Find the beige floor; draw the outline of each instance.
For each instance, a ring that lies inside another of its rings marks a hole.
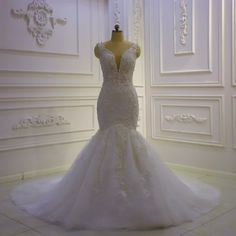
[[[18,209],[11,201],[9,197],[9,193],[13,187],[21,182],[17,182],[0,184],[0,236],[10,236],[14,235],[21,236],[37,236],[41,235],[48,236],[76,236],[74,235],[83,236],[177,236],[181,235],[188,236],[236,236],[236,179],[227,178],[182,172],[176,174],[188,176],[188,178],[197,178],[218,188],[222,191],[220,205],[210,212],[193,222],[184,224],[177,227],[173,227],[160,230],[144,231],[72,231],[68,232],[57,226],[48,224],[33,217]]]

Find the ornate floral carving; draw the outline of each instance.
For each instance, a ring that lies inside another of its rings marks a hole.
[[[142,20],[142,1],[140,0],[133,0],[133,27],[132,25],[133,29],[133,41],[137,43],[138,43],[140,36],[141,32]]]
[[[32,116],[21,119],[16,125],[13,125],[12,129],[16,130],[17,129],[35,128],[40,127],[46,127],[57,126],[68,125],[70,124],[63,116],[59,115],[35,115],[37,116]]]
[[[193,122],[198,123],[202,123],[209,119],[204,117],[199,117],[193,114],[174,114],[172,115],[165,115],[164,117],[166,121],[172,122],[174,121],[182,123],[191,123]]]
[[[182,45],[186,45],[187,41],[188,31],[188,21],[187,4],[187,0],[180,0],[180,1],[179,5],[181,10],[180,17],[180,21],[179,19],[180,25],[180,42]]]
[[[118,0],[115,0],[114,3],[114,19],[115,25],[118,24],[116,25],[120,25],[120,16],[121,12],[120,12]]]
[[[20,9],[18,10],[13,9],[11,10],[13,15],[20,18],[24,18],[26,20],[27,24],[28,30],[36,40],[36,41],[40,46],[44,46],[46,42],[52,34],[54,29],[55,24],[59,24],[63,25],[66,24],[67,20],[66,18],[56,18],[52,17],[53,11],[52,7],[48,5],[45,1],[46,0],[33,0],[33,2],[29,3],[27,9],[27,10]]]

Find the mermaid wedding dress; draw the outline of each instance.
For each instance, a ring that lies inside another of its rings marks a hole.
[[[213,208],[217,203],[218,191],[208,185],[184,182],[167,168],[159,158],[155,151],[146,141],[136,129],[138,117],[138,104],[137,95],[132,83],[132,75],[134,70],[136,58],[136,45],[134,44],[122,55],[119,68],[117,67],[113,53],[105,47],[103,43],[98,43],[100,60],[104,78],[103,85],[98,100],[97,109],[99,129],[78,156],[71,167],[63,177],[53,178],[48,178],[23,184],[14,189],[11,195],[14,202],[31,214],[49,222],[62,225],[69,229],[144,229],[171,226],[190,221]]]

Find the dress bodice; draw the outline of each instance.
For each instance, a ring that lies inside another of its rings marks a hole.
[[[103,74],[103,84],[98,100],[97,109],[99,125],[100,129],[104,129],[117,124],[121,124],[127,127],[132,128],[136,128],[137,124],[138,116],[138,101],[136,92],[132,82],[132,78],[135,65],[136,57],[136,45],[134,44],[123,53],[121,57],[119,67],[118,67],[116,63],[114,54],[109,50],[105,47],[103,43],[98,43],[99,50],[100,62]]]
[[[98,46],[99,50],[100,62],[103,74],[104,80],[104,82],[115,82],[132,83],[132,79],[134,68],[135,68],[136,56],[137,45],[133,43],[132,44],[121,56],[119,67],[116,62],[114,53],[105,47],[103,43],[99,43]]]

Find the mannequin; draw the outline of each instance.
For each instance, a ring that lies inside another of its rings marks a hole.
[[[123,31],[120,31],[119,29],[119,25],[115,25],[115,30],[112,31],[111,40],[107,41],[103,43],[105,47],[106,48],[114,54],[112,55],[114,55],[117,67],[119,68],[120,64],[121,58],[124,52],[131,47],[133,43],[129,41],[124,40],[124,38]],[[97,44],[95,48],[94,47],[94,52],[96,57],[99,58],[99,50]],[[139,46],[137,46],[137,49],[136,54],[137,58],[140,56],[141,50]]]

